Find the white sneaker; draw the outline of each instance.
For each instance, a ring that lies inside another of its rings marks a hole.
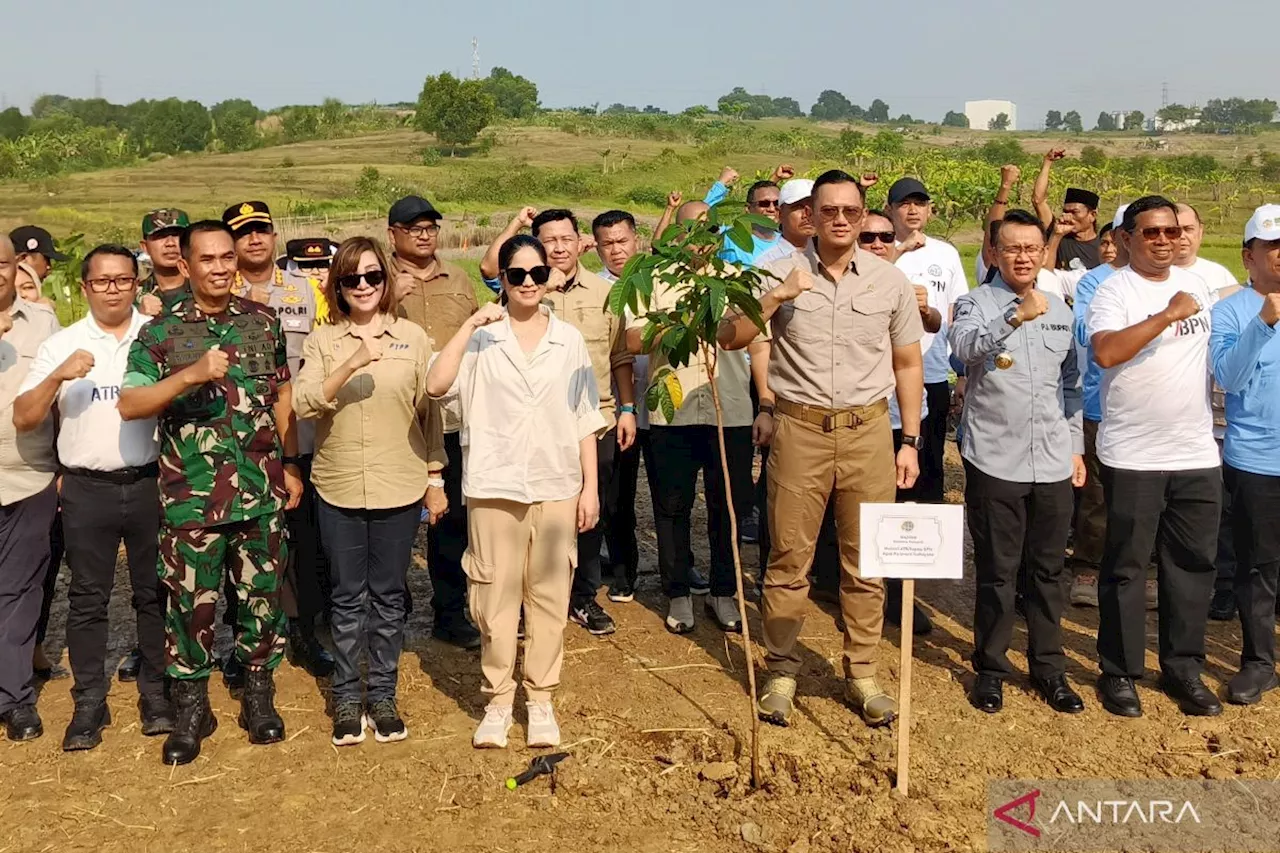
[[[489,704],[485,710],[485,715],[473,736],[473,747],[478,748],[506,748],[508,744],[508,734],[513,724],[513,717],[512,706]]]
[[[527,702],[528,718],[527,745],[531,748],[558,747],[562,739],[551,702]]]

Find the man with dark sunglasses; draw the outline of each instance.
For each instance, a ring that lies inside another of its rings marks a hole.
[[[247,201],[227,207],[221,220],[233,231],[238,266],[231,292],[272,308],[281,322],[291,373],[296,375],[301,366],[303,342],[319,322],[325,303],[316,283],[298,271],[287,271],[277,264],[278,237],[268,205],[261,201]],[[318,678],[329,677],[334,669],[333,658],[316,637],[315,624],[327,604],[322,580],[329,572],[318,542],[319,533],[310,474],[315,442],[315,422],[302,418],[296,425],[298,453],[286,461],[296,464],[303,475],[304,495],[299,507],[286,513],[292,556],[285,570],[282,601],[288,620],[288,649],[291,662]],[[244,677],[234,654],[225,662],[224,675],[230,685],[237,688]],[[238,613],[228,580],[224,621],[238,633]]]
[[[1142,707],[1134,682],[1143,676],[1146,647],[1144,571],[1155,546],[1158,570],[1160,686],[1187,715],[1220,715],[1223,706],[1201,679],[1205,658],[1205,630],[1212,589],[1222,486],[1220,457],[1213,436],[1209,373],[1210,309],[1215,297],[1203,279],[1175,265],[1182,230],[1175,205],[1161,196],[1145,196],[1126,208],[1119,237],[1129,252],[1129,266],[1112,274],[1098,289],[1087,312],[1087,331],[1095,360],[1103,370],[1101,389],[1102,416],[1096,440],[1107,507],[1107,525],[1099,585],[1098,649],[1102,672],[1098,687],[1105,709],[1118,716],[1141,717]]]
[[[474,282],[462,268],[441,258],[438,252],[442,214],[427,200],[418,196],[407,196],[396,201],[389,210],[387,237],[393,251],[394,282],[399,300],[399,314],[425,329],[435,350],[443,347],[479,308]],[[444,439],[447,462],[442,478],[450,510],[427,530],[428,569],[432,583],[433,636],[443,642],[472,651],[480,649],[481,636],[468,617],[466,577],[461,562],[468,545],[468,517],[462,496],[462,458],[460,409],[456,397],[442,401]]]

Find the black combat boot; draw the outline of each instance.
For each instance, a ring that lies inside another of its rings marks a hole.
[[[207,679],[179,680],[174,682],[172,689],[176,717],[173,730],[166,739],[163,748],[163,759],[165,764],[186,764],[195,760],[200,754],[202,740],[208,737],[216,730],[217,721],[209,705]]]
[[[329,678],[333,673],[336,664],[333,658],[315,636],[314,626],[308,626],[299,620],[290,620],[288,636],[289,659],[292,664],[302,668],[315,678]]]
[[[274,708],[274,687],[272,670],[264,669],[248,669],[246,676],[246,683],[242,698],[239,725],[248,732],[250,743],[264,745],[278,742],[284,739],[284,723]]]

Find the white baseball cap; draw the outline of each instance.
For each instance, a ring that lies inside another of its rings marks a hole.
[[[1112,227],[1114,231],[1119,231],[1122,227],[1125,212],[1129,206],[1129,204],[1122,204],[1118,207],[1112,223]]]
[[[813,191],[814,181],[809,179],[792,179],[784,184],[780,190],[779,203],[787,205],[792,205],[810,198]]]
[[[1265,241],[1280,240],[1280,205],[1274,204],[1266,204],[1257,208],[1245,226],[1244,239],[1245,244],[1254,239],[1261,239]]]

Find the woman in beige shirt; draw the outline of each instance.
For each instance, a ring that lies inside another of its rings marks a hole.
[[[333,590],[331,626],[335,649],[333,744],[346,745],[363,742],[367,726],[379,742],[404,740],[408,732],[396,708],[396,687],[407,612],[407,572],[423,505],[433,522],[448,510],[440,474],[445,463],[440,406],[428,397],[425,381],[432,354],[428,336],[419,326],[396,316],[396,300],[386,272],[391,268],[381,247],[366,237],[345,240],[334,257],[325,291],[332,323],[318,327],[305,340],[293,399],[297,416],[318,421],[312,472],[323,546],[328,557]],[[360,650],[367,650],[367,682],[361,685]]]
[[[520,613],[523,605],[526,629],[523,681],[528,701],[528,747],[556,747],[561,739],[549,697],[559,681],[573,570],[577,559],[577,534],[594,528],[598,520],[596,440],[605,427],[592,365],[582,334],[541,305],[551,273],[545,249],[537,239],[522,235],[507,240],[500,249],[499,263],[506,308],[491,302],[472,315],[439,355],[428,376],[428,391],[436,398],[457,392],[461,408],[464,460],[462,490],[468,504],[469,546],[463,560],[473,618],[481,633],[482,691],[491,697],[484,718],[472,739],[475,747],[505,748],[512,721]]]

